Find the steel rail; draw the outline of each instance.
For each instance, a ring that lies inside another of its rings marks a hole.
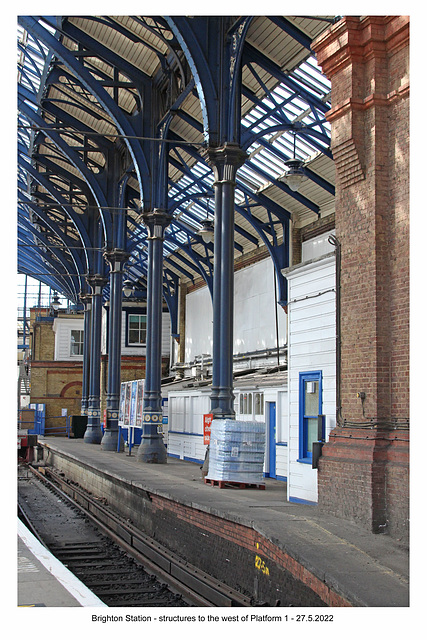
[[[61,476],[51,469],[46,467],[41,467],[43,473],[30,466],[30,470],[35,476],[58,492],[74,506],[78,508],[98,527],[108,536],[145,567],[197,606],[214,607],[247,607],[257,605],[249,598],[183,560],[158,543],[151,539],[124,519],[90,496],[87,492],[77,485],[69,483],[65,476]]]

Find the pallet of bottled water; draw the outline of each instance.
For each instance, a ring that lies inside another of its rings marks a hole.
[[[264,485],[263,470],[265,451],[265,423],[250,421],[240,421],[228,419],[216,419],[212,421],[209,452],[209,468],[206,483],[216,483],[225,482],[249,485]]]

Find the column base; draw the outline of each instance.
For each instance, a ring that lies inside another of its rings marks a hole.
[[[329,441],[323,446],[318,469],[318,511],[354,522],[373,533],[392,534],[403,539],[408,538],[409,526],[409,430],[383,430],[379,428],[335,428],[329,435]]]
[[[119,431],[117,430],[105,429],[101,442],[101,449],[104,451],[111,451],[120,452],[124,451],[124,444],[122,436],[120,434],[120,444],[119,441]]]
[[[102,432],[100,426],[87,426],[84,436],[84,442],[91,444],[100,444],[102,439]]]
[[[214,398],[211,395],[211,412],[213,415],[214,419],[235,419],[234,402],[234,395],[232,385],[225,387],[219,386],[216,390],[216,394]]]
[[[142,436],[141,442],[138,448],[137,455],[137,459],[139,462],[155,464],[163,464],[167,463],[167,453],[166,448],[160,435],[152,435],[150,436]]]

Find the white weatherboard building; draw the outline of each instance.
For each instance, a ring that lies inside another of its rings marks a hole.
[[[312,442],[317,440],[318,415],[324,415],[324,440],[327,441],[330,431],[335,427],[336,413],[336,306],[335,283],[335,253],[326,253],[331,246],[327,241],[328,234],[303,244],[303,263],[283,271],[288,281],[288,319],[289,323],[288,362],[289,389],[288,400],[289,411],[288,452],[288,500],[298,502],[317,502],[317,470],[312,468]]]
[[[146,304],[139,302],[132,302],[125,298],[123,300],[121,330],[121,356],[146,356]],[[170,353],[170,318],[169,313],[164,311],[162,314],[162,340],[161,351],[162,357],[167,357]],[[108,351],[108,327],[109,305],[105,305],[102,310],[102,327],[101,352],[104,356]]]
[[[82,315],[77,316],[71,315],[67,316],[56,317],[53,322],[53,331],[55,335],[54,358],[55,361],[83,361],[84,320]]]

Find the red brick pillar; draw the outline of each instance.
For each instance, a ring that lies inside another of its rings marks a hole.
[[[319,64],[331,81],[331,109],[327,116],[332,125],[332,149],[336,165],[336,235],[341,247],[340,294],[340,326],[338,387],[338,424],[324,448],[318,472],[319,508],[359,522],[374,531],[386,531],[397,537],[407,536],[408,503],[409,351],[409,18],[402,16],[343,17],[315,42],[314,48]]]

